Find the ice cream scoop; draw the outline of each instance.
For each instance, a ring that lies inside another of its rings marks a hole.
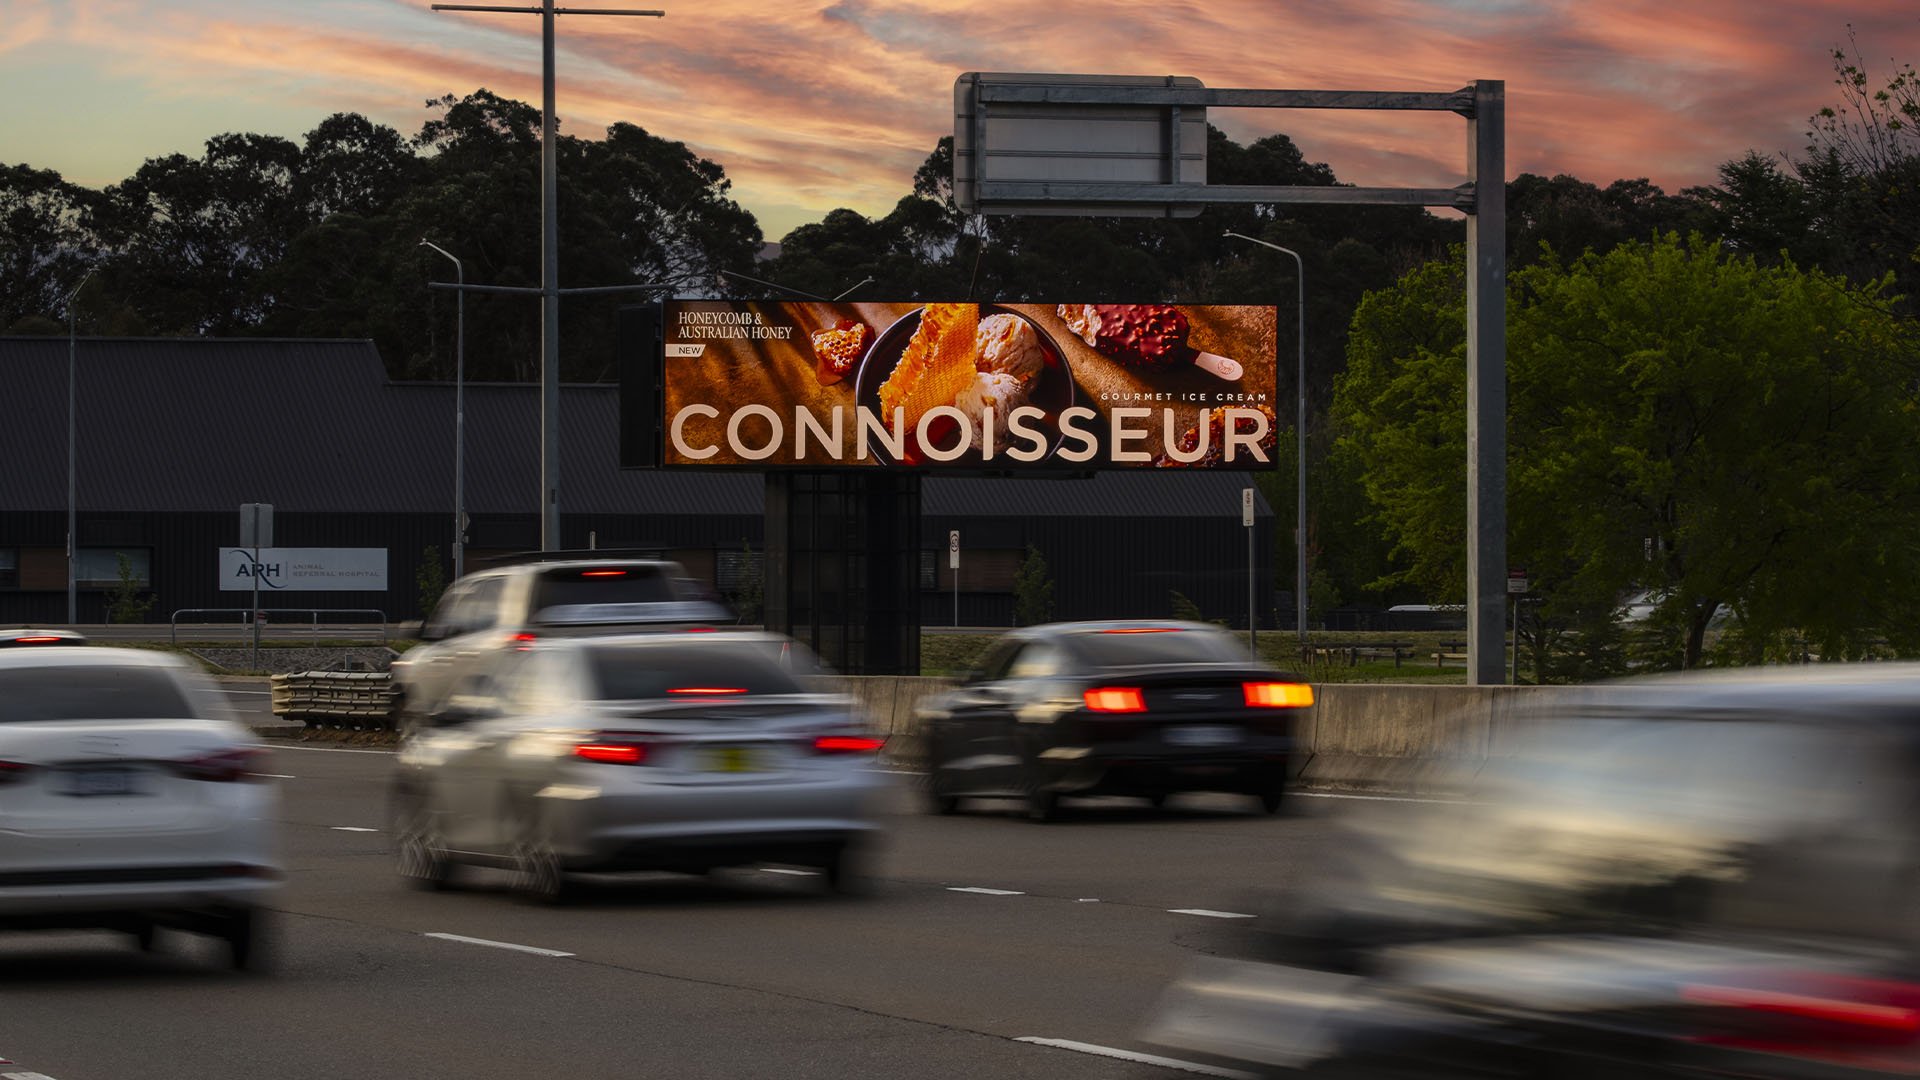
[[[1018,377],[1006,372],[982,372],[977,374],[972,384],[962,391],[954,405],[968,417],[976,431],[984,432],[987,412],[995,413],[995,441],[998,449],[1008,445],[1007,417],[1011,410],[1027,402],[1028,395],[1025,386]]]
[[[975,365],[980,372],[1010,374],[1025,385],[1038,377],[1045,365],[1045,356],[1037,334],[1032,326],[1023,318],[1008,313],[985,317],[980,322],[976,337],[979,355]]]
[[[1072,332],[1097,351],[1129,368],[1156,370],[1192,363],[1229,382],[1243,377],[1243,366],[1230,358],[1191,348],[1187,341],[1192,326],[1184,312],[1172,305],[1129,304],[1107,305],[1095,304],[1073,305],[1058,305],[1057,312]]]

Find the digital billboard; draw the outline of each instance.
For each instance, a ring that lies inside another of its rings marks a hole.
[[[1276,318],[1273,307],[1225,305],[886,303],[677,301],[662,307],[661,464],[688,467],[899,467],[936,470],[1179,468],[1251,470],[1275,465]]]

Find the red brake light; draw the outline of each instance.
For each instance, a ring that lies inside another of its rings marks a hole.
[[[745,688],[733,687],[678,687],[668,689],[667,694],[672,695],[699,696],[720,696],[742,694],[748,693]]]
[[[1115,687],[1086,689],[1083,693],[1083,699],[1087,708],[1093,712],[1114,713],[1137,713],[1146,711],[1143,693],[1139,688]]]
[[[573,756],[589,761],[608,764],[633,765],[643,764],[647,757],[647,747],[641,744],[629,743],[600,742],[575,745]]]
[[[885,744],[885,739],[866,736],[820,736],[814,740],[814,747],[817,752],[829,754],[872,753],[879,751]]]
[[[1754,1049],[1812,1059],[1875,1064],[1874,1051],[1895,1047],[1909,1048],[1920,1036],[1920,985],[1846,976],[1818,975],[1765,980],[1760,986],[1687,985],[1680,994],[1687,1002],[1736,1011],[1729,1017],[1747,1017],[1746,1023],[1713,1024],[1713,1033],[1695,1039],[1706,1044]]]
[[[1107,628],[1098,632],[1105,634],[1136,634],[1175,633],[1182,632],[1182,628],[1176,627],[1137,627],[1135,628]]]
[[[1311,686],[1299,683],[1277,682],[1246,682],[1243,686],[1245,704],[1249,707],[1284,708],[1301,708],[1313,705],[1314,697]]]
[[[31,636],[18,636],[13,639],[16,644],[52,644],[62,641],[60,637],[53,635],[35,635]]]
[[[627,571],[619,569],[595,569],[581,572],[580,577],[611,577],[626,576]]]
[[[267,753],[264,749],[256,747],[241,747],[212,753],[174,763],[175,772],[188,779],[213,782],[229,782],[260,779],[254,771],[255,764]]]
[[[684,632],[691,633],[710,633],[715,632],[715,628],[707,626],[686,627]]]

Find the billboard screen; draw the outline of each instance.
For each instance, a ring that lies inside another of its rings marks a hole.
[[[663,305],[662,463],[671,466],[799,467],[896,467],[955,470],[1166,468],[1259,469],[1275,465],[1276,318],[1273,307],[1145,304],[956,304],[682,301]]]

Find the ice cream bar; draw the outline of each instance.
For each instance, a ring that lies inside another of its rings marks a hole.
[[[1057,312],[1071,331],[1098,352],[1131,368],[1155,370],[1193,363],[1223,379],[1238,380],[1243,372],[1241,366],[1231,359],[1191,348],[1187,341],[1192,327],[1185,313],[1173,305],[1128,304],[1108,305],[1094,304],[1070,305],[1058,305]]]

